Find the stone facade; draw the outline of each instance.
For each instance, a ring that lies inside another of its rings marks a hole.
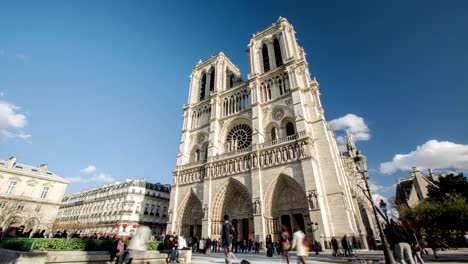
[[[19,227],[24,226],[25,232],[29,230],[44,229],[50,231],[54,222],[62,199],[69,182],[48,170],[48,165],[44,164],[38,167],[22,164],[16,162],[16,157],[12,157],[7,160],[0,160],[0,226],[5,230],[11,226]]]
[[[166,227],[170,193],[170,186],[166,185],[149,183],[144,179],[134,180],[128,179],[124,182],[118,182],[74,193],[67,194],[63,199],[54,228],[56,230],[61,230],[66,229],[69,233],[78,232],[84,235],[96,233],[103,235],[113,235],[130,236],[135,232],[139,225],[149,226],[156,237],[166,232]]]
[[[263,241],[268,233],[278,236],[281,226],[285,225],[291,230],[295,224],[305,231],[309,239],[323,242],[333,236],[341,236],[345,234],[359,238],[368,235],[360,220],[360,211],[353,197],[350,178],[332,132],[326,120],[320,100],[319,83],[310,77],[304,50],[297,42],[293,26],[283,17],[267,28],[254,34],[248,46],[249,72],[247,81],[242,81],[239,69],[221,52],[195,65],[191,75],[188,103],[183,108],[183,126],[170,202],[168,230],[178,232],[185,236],[220,237],[223,215],[228,213],[237,231],[238,239],[254,238]]]
[[[355,159],[359,152],[356,147],[355,143],[349,131],[346,131],[346,144],[337,146],[341,152],[343,164],[347,173],[351,195],[353,199],[354,207],[358,211],[353,211],[353,215],[357,224],[358,232],[365,247],[376,249],[375,238],[378,238],[379,234],[377,233],[378,227],[375,221],[375,217],[373,211],[373,205],[369,196],[364,177],[367,177],[358,171]]]

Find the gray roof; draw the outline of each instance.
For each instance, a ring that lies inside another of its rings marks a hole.
[[[41,173],[39,167],[36,167],[29,165],[18,163],[16,163],[10,168],[7,167],[8,161],[4,160],[0,160],[0,170],[11,172],[18,172],[26,174],[33,176],[36,176],[45,178],[49,178],[52,180],[60,181],[68,183],[68,181],[54,173],[47,170],[45,173]]]

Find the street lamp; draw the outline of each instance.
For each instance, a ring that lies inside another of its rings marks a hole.
[[[388,223],[387,207],[387,205],[383,200],[382,198],[379,204],[380,208],[383,212],[384,212],[387,223]]]
[[[368,182],[366,157],[359,153],[359,151],[356,151],[356,155],[354,159],[358,171],[362,176],[366,186],[366,190],[368,194],[368,198],[372,206],[375,219],[376,223],[377,223],[383,247],[385,262],[388,264],[395,264],[395,259],[394,261],[393,255],[388,244],[384,233],[379,222],[377,213],[376,208],[372,200],[372,196],[370,190]],[[386,203],[385,206],[386,208]]]

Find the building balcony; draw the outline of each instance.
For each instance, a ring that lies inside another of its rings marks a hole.
[[[214,178],[228,176],[249,171],[255,169],[272,167],[310,157],[309,145],[311,141],[304,131],[299,133],[282,138],[263,143],[252,145],[246,148],[241,149],[225,153],[209,158],[207,162],[199,162],[191,163],[176,167],[174,174],[176,183],[181,184],[186,184],[198,182],[208,177]]]

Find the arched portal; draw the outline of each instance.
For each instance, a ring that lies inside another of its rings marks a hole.
[[[192,192],[190,192],[183,203],[179,210],[178,225],[177,223],[178,231],[182,236],[187,237],[192,237],[196,236],[199,238],[201,237],[202,225],[203,212],[201,203],[197,196]]]
[[[253,219],[253,213],[252,198],[251,194],[243,184],[237,180],[230,178],[224,184],[219,191],[214,201],[212,215],[212,237],[221,237],[221,230],[224,215],[229,215],[230,220],[236,230],[237,235],[234,239],[244,240],[248,240],[250,234],[254,232]]]
[[[302,186],[293,178],[287,175],[281,174],[270,184],[267,190],[265,198],[265,211],[266,229],[268,234],[279,234],[281,231],[281,226],[285,225],[291,233],[293,228],[296,225],[307,234],[307,220],[309,216],[307,199],[306,194]]]
[[[25,225],[25,229],[26,231],[30,229],[34,229],[33,230],[37,229],[39,224],[39,220],[37,218],[33,217],[34,218],[30,218],[26,221]]]

